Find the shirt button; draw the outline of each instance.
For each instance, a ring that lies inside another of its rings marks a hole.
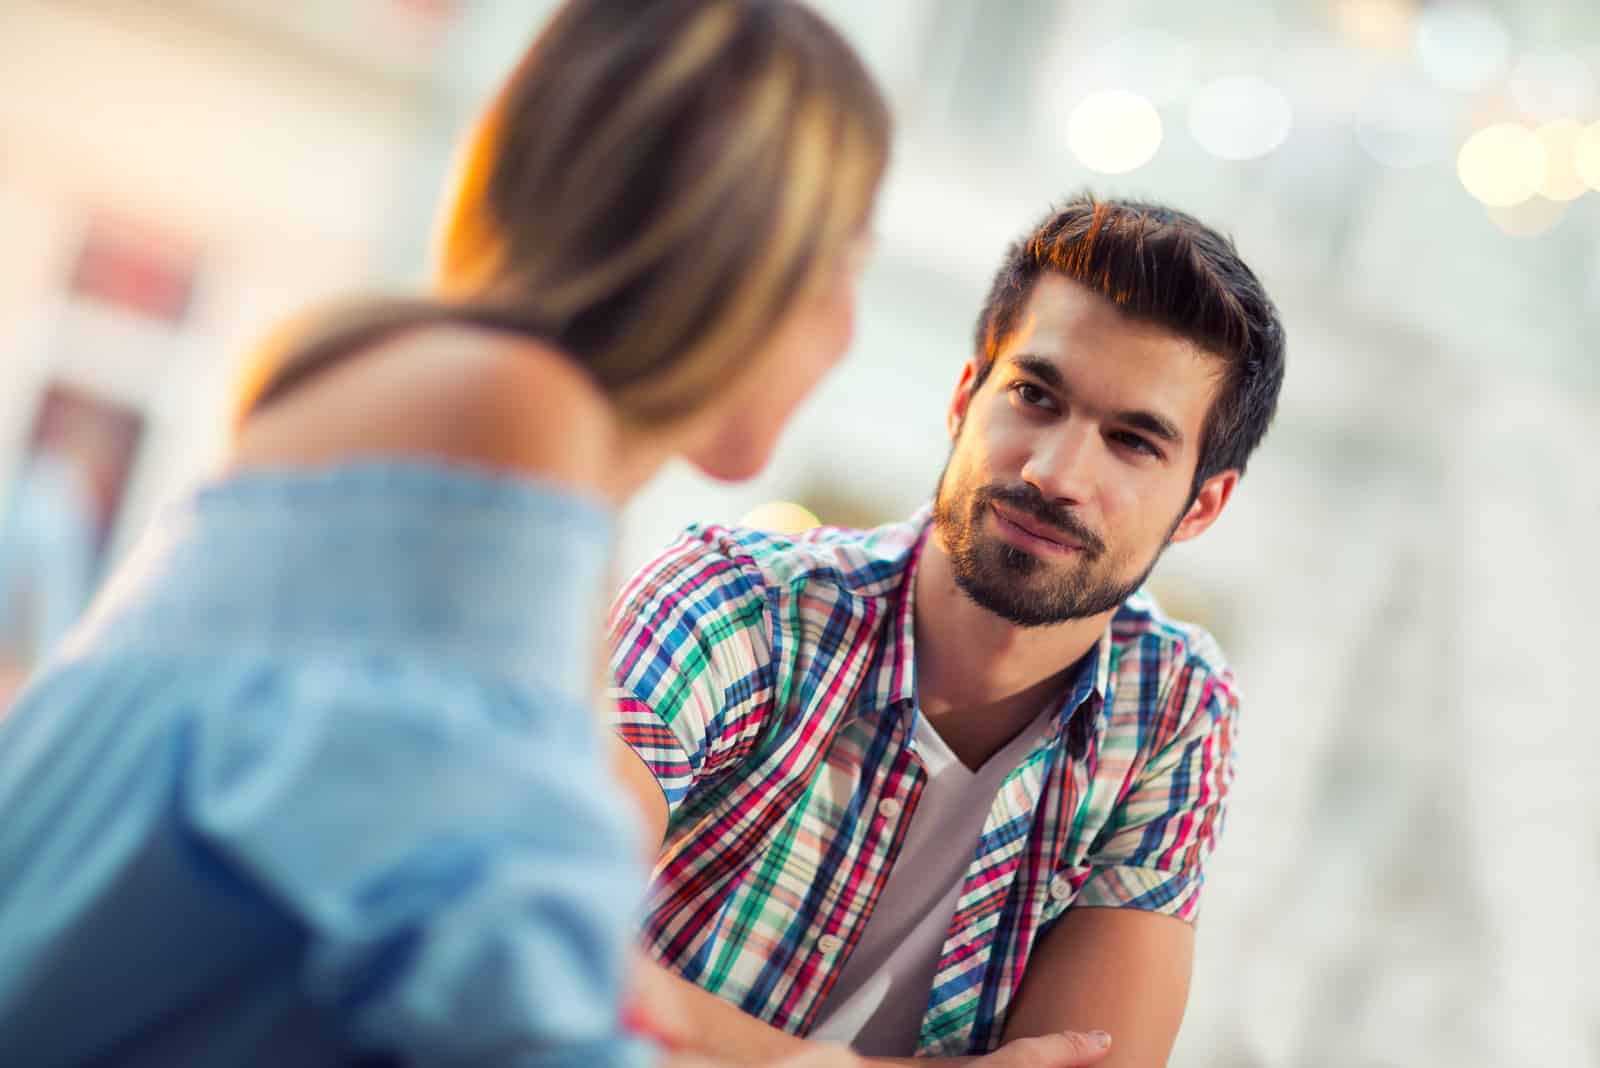
[[[817,942],[817,948],[822,955],[829,957],[836,955],[843,947],[843,940],[835,935],[828,934],[820,937]]]
[[[880,815],[886,819],[892,820],[898,816],[901,811],[902,806],[898,800],[891,798],[885,798],[879,802],[877,808]]]
[[[1064,902],[1072,898],[1072,888],[1070,883],[1065,877],[1057,875],[1050,882],[1049,891],[1051,898],[1058,902]]]

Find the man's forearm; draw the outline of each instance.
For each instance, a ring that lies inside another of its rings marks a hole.
[[[667,1001],[656,1008],[677,1016],[673,1030],[687,1051],[746,1068],[768,1065],[827,1048],[825,1044],[799,1038],[764,1023],[648,959],[641,959],[640,966],[652,972],[648,981]],[[907,1066],[914,1068],[949,1068],[980,1063],[993,1068],[1082,1068],[1103,1059],[1110,1038],[1096,1034],[1055,1033],[1012,1042],[987,1057],[892,1058],[861,1058],[862,1065]]]
[[[792,1035],[755,1018],[653,962],[647,965],[669,979],[674,1002],[684,1018],[682,1030],[691,1051],[741,1066],[765,1065],[806,1052],[819,1044]],[[913,1065],[917,1068],[944,1068],[971,1063],[976,1057],[950,1058],[863,1058],[868,1065]]]
[[[757,1065],[768,1064],[805,1052],[812,1044],[765,1023],[662,967],[651,960],[645,965],[667,978],[673,1002],[685,1025],[681,1029],[690,1050],[737,1065]]]

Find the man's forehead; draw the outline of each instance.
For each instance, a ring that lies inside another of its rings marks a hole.
[[[1103,294],[1064,276],[1051,273],[1039,278],[1033,286],[1010,338],[1008,348],[1031,339],[1038,345],[1052,345],[1075,336],[1094,336],[1103,341],[1144,344],[1208,356],[1212,355],[1170,328],[1131,315]]]
[[[1196,433],[1219,389],[1225,367],[1223,359],[1167,328],[1130,317],[1105,297],[1080,284],[1056,275],[1039,279],[1016,327],[999,356],[998,365],[1021,370],[1035,377],[1055,377],[1060,388],[1095,395],[1111,408],[1147,408]]]

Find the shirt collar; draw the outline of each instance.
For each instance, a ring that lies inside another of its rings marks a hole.
[[[1082,661],[1072,688],[1066,694],[1057,712],[1057,730],[1067,734],[1069,750],[1075,758],[1081,758],[1091,747],[1091,738],[1098,740],[1105,730],[1105,718],[1100,713],[1110,699],[1112,683],[1113,646],[1109,626]]]

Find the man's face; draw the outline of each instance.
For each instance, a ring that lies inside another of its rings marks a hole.
[[[954,445],[936,495],[933,532],[950,558],[958,585],[978,604],[1018,626],[1039,626],[1111,612],[1140,587],[1168,542],[1195,536],[1216,519],[1238,476],[1232,470],[1209,478],[1190,501],[1202,429],[1223,369],[1220,360],[1162,328],[1132,321],[1102,296],[1057,274],[1038,279],[1020,322],[981,386],[974,390],[975,365],[966,367],[948,413]]]

